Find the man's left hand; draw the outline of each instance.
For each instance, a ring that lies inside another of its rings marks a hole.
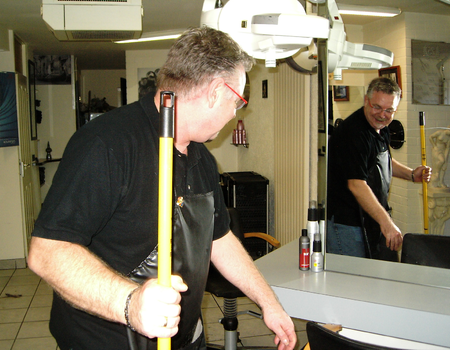
[[[297,342],[297,337],[295,332],[295,328],[291,318],[287,314],[280,305],[272,310],[263,312],[264,317],[264,321],[268,328],[272,330],[275,334],[274,344],[278,346],[278,350],[292,350]]]
[[[420,166],[413,170],[414,178],[414,182],[423,182],[424,179],[426,183],[430,182],[432,172],[432,168],[428,166]]]

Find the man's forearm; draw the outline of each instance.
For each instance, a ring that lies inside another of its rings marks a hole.
[[[50,284],[61,296],[72,305],[87,312],[115,322],[125,323],[124,310],[125,302],[128,295],[138,285],[115,272],[84,247],[76,244],[66,242],[33,237],[31,244],[28,262],[30,268]]]
[[[213,246],[211,259],[217,269],[221,272],[223,276],[237,287],[252,300],[260,306],[263,310],[267,304],[278,303],[277,299],[273,291],[254,264],[253,261],[237,238],[230,231],[227,235],[213,242]]]
[[[388,224],[392,220],[387,212],[381,205],[376,197],[370,188],[365,181],[361,180],[348,180],[348,185],[349,189],[352,193],[357,201],[361,206],[363,210],[373,218],[381,226]]]
[[[395,177],[410,181],[412,180],[411,174],[412,174],[413,169],[404,165],[400,163],[394,159],[392,159],[392,171],[393,171],[392,175]]]

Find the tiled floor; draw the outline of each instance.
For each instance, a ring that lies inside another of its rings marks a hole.
[[[57,350],[56,342],[51,335],[48,329],[48,323],[52,298],[52,289],[29,269],[18,269],[16,270],[0,270],[0,350]],[[244,347],[261,346],[273,346],[273,335],[260,319],[247,315],[239,315],[239,326],[240,338]],[[203,304],[203,312],[207,342],[212,344],[223,345],[224,335],[222,325],[217,322],[222,316],[221,309],[223,301],[219,298],[215,299],[211,294],[205,293]],[[298,337],[297,350],[302,348],[306,342],[305,321],[294,320]],[[240,298],[238,302],[238,311],[251,310],[258,312],[257,306],[246,298]]]

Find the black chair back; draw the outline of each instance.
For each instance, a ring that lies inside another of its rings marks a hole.
[[[404,237],[402,249],[401,262],[405,263],[444,268],[450,268],[450,237],[446,236],[426,234],[419,234],[407,233]]]
[[[306,327],[308,340],[311,350],[394,350],[394,348],[386,347],[378,345],[374,345],[358,341],[345,337],[318,324],[312,321],[308,322]]]

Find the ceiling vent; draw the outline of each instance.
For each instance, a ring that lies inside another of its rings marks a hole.
[[[44,20],[57,39],[61,41],[113,41],[139,38],[142,32],[142,19],[143,13],[142,4],[142,0],[105,0],[101,1],[77,0],[42,0],[42,6],[41,13]]]

